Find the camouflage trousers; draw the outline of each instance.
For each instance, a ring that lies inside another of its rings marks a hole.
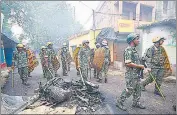
[[[160,87],[162,83],[162,79],[164,75],[164,69],[151,69],[151,73],[153,77],[154,77],[157,84],[159,88],[160,88]],[[144,86],[148,85],[148,84],[153,82],[154,81],[152,77],[151,78],[150,74],[146,80],[142,82],[143,87]],[[158,91],[158,89],[155,84],[155,91],[159,92]]]
[[[55,77],[55,72],[53,68],[51,67],[45,67],[43,71],[44,71],[44,75],[46,76],[47,80],[48,81],[53,78],[54,75]]]
[[[107,75],[109,67],[109,62],[107,61],[106,60],[103,64],[101,71],[99,73],[98,77],[99,79],[103,79],[104,78],[102,77],[107,78]]]
[[[94,77],[97,78],[98,78],[99,74],[99,72],[97,68],[94,68]]]
[[[62,63],[63,75],[67,75],[68,74],[67,69],[67,62],[63,60],[62,59]]]
[[[18,72],[20,76],[20,78],[21,78],[23,83],[27,83],[28,77],[28,67],[20,67],[22,68],[18,68]]]
[[[46,78],[47,78],[47,73],[46,75],[47,69],[47,67],[42,66],[43,73],[43,77]]]
[[[81,72],[83,79],[87,81],[88,77],[88,67],[87,66],[83,66],[82,68],[81,66]]]
[[[70,70],[70,66],[71,62],[68,62],[67,67],[69,68],[67,68],[69,72]]]
[[[138,78],[134,79],[126,78],[126,89],[124,89],[120,97],[117,101],[117,102],[121,102],[122,103],[128,98],[132,95],[133,95],[133,103],[135,103],[139,102],[141,95],[141,91],[140,80]]]

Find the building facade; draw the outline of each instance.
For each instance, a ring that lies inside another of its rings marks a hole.
[[[99,29],[107,27],[111,27],[115,29],[115,31],[124,32],[134,32],[136,27],[143,24],[147,24],[151,23],[155,21],[155,11],[156,1],[101,1],[95,12],[95,25],[97,29]],[[128,26],[129,30],[125,31],[125,29],[121,29],[126,27],[127,28]]]
[[[127,35],[133,32],[138,32],[139,34],[139,30],[135,28],[143,24],[149,24],[155,21],[155,10],[156,2],[154,1],[101,1],[99,5],[95,11],[95,25],[96,29],[109,28],[107,27],[113,28],[117,36],[117,39],[119,40],[112,41],[108,41],[108,44],[112,44],[110,47],[111,51],[111,55],[112,61],[117,63],[117,61],[119,62],[123,62],[123,55],[124,51],[127,46],[126,39]]]
[[[156,17],[155,17],[157,21],[161,21],[165,19],[171,19],[176,18],[176,1],[156,1]]]

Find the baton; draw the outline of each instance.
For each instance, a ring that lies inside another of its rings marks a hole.
[[[79,67],[79,70],[81,78],[82,81],[84,86],[85,86],[85,84],[81,71]]]
[[[157,88],[158,88],[159,91],[162,96],[162,97],[165,101],[165,98],[163,94],[162,93],[162,92],[157,84],[157,83],[153,75],[149,72],[150,75],[153,79],[155,83]]]
[[[12,82],[12,86],[14,89],[14,70],[13,68],[11,72]]]

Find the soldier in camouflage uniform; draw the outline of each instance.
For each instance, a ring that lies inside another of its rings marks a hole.
[[[67,66],[68,62],[67,63],[68,59],[67,61],[68,57],[68,53],[66,43],[63,43],[63,46],[61,52],[61,56],[62,66],[63,72],[63,76],[67,76],[68,74]]]
[[[47,69],[47,61],[49,61],[45,59],[46,53],[46,47],[44,46],[42,46],[41,49],[39,56],[40,56],[42,68],[43,70],[43,77],[46,78],[47,78],[47,73],[46,75]]]
[[[68,71],[70,71],[70,67],[72,59],[71,55],[70,54],[69,49],[67,49],[67,67]]]
[[[16,61],[17,62],[18,72],[20,76],[20,77],[22,80],[22,84],[29,86],[28,85],[30,84],[27,83],[28,77],[28,63],[27,54],[24,50],[23,48],[24,48],[23,44],[18,44],[17,47],[17,52],[16,50],[13,54],[12,64],[13,62],[12,66],[12,69],[14,69],[14,62]]]
[[[46,71],[47,80],[48,80],[52,79],[55,74],[56,77],[56,71],[54,69],[53,63],[52,62],[54,58],[56,55],[52,47],[53,44],[50,42],[48,42],[47,45],[47,52],[46,50],[47,55],[44,57],[47,58],[48,62],[47,67],[47,73]]]
[[[109,67],[111,60],[110,52],[107,41],[105,40],[103,40],[102,43],[102,48],[104,48],[104,60],[103,65],[98,77],[98,82],[102,82],[103,74],[104,74],[105,83],[107,83],[107,75]]]
[[[83,44],[83,48],[82,46],[78,54],[79,66],[80,69],[81,67],[81,72],[84,80],[87,81],[88,77],[88,71],[90,67],[91,64],[89,63],[91,62],[90,59],[90,52],[89,41],[87,40],[85,40],[81,43]]]
[[[162,53],[164,49],[161,46],[163,43],[165,39],[162,37],[156,37],[152,40],[154,44],[154,45],[147,49],[147,50],[144,55],[145,56],[143,56],[147,63],[148,68],[151,68],[151,72],[152,74],[155,78],[157,84],[159,88],[160,88],[160,87],[162,83],[162,79],[164,75],[164,64],[165,58]],[[153,82],[153,78],[149,75],[149,76],[146,80],[142,82],[142,90],[145,91],[145,86],[148,85],[148,84]],[[154,94],[161,96],[162,96],[159,91],[157,87],[156,88],[156,84],[155,87]]]
[[[116,106],[121,109],[125,111],[126,111],[126,109],[124,105],[125,100],[131,96],[132,94],[133,96],[133,104],[132,106],[137,108],[144,109],[146,108],[142,105],[141,106],[140,100],[139,102],[141,96],[141,92],[140,79],[138,75],[139,69],[144,69],[144,65],[142,65],[140,64],[140,60],[139,55],[136,49],[136,47],[139,43],[139,35],[135,33],[132,33],[127,36],[127,43],[130,45],[125,49],[124,54],[124,58],[126,70],[125,76],[126,84],[126,89],[124,89],[120,97],[118,98]]]

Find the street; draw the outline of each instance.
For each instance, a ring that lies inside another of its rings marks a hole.
[[[100,90],[104,95],[106,99],[105,100],[106,105],[109,110],[109,112],[116,114],[125,114],[129,113],[134,114],[157,114],[155,113],[162,114],[175,114],[175,111],[173,111],[172,106],[175,102],[176,98],[175,94],[176,84],[174,83],[163,83],[162,86],[162,92],[163,90],[165,97],[166,95],[166,99],[165,101],[160,97],[153,94],[154,87],[154,83],[150,84],[146,87],[147,91],[146,92],[142,92],[141,101],[145,106],[146,104],[146,109],[143,110],[131,107],[132,101],[132,97],[131,97],[126,101],[125,106],[127,106],[128,110],[126,112],[124,111],[119,110],[115,105],[117,96],[120,96],[121,93],[125,87],[124,72],[119,71],[114,69],[110,67],[108,79],[108,83],[98,83],[94,77],[93,79],[93,69],[92,72],[92,77],[90,81],[94,83],[99,85]],[[40,63],[31,74],[33,76],[29,78],[29,80],[30,86],[26,86],[22,85],[21,81],[18,74],[17,75],[17,70],[15,71],[14,78],[14,88],[12,88],[12,82],[10,77],[8,81],[3,90],[3,93],[8,95],[15,96],[30,96],[34,95],[34,90],[38,88],[38,84],[40,81],[45,82],[45,81],[42,77],[42,71]],[[76,75],[76,71],[74,63],[72,63],[71,66],[71,71],[70,71],[68,76],[62,76],[62,71],[61,66],[57,73],[65,80],[78,80],[81,78],[80,77]],[[100,114],[106,112],[101,111],[100,110]]]

